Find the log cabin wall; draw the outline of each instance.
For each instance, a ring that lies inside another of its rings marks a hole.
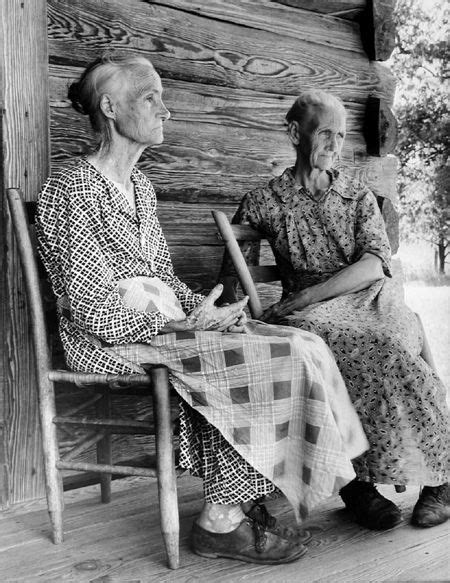
[[[177,274],[189,284],[209,289],[215,281],[223,253],[210,213],[211,208],[225,210],[230,216],[245,192],[268,181],[293,162],[294,153],[285,133],[284,116],[301,89],[322,88],[342,98],[348,110],[348,133],[341,162],[349,172],[365,178],[375,192],[395,202],[396,158],[389,155],[395,140],[390,139],[395,123],[389,115],[395,89],[392,74],[380,61],[390,54],[392,0],[104,0],[47,0],[47,22],[51,165],[52,172],[88,151],[92,145],[87,119],[74,111],[66,98],[68,85],[78,77],[83,68],[105,50],[116,49],[140,53],[150,59],[162,77],[165,101],[172,114],[165,126],[165,143],[144,153],[139,165],[152,181],[157,193],[160,219],[170,246]],[[33,450],[32,462],[22,467],[33,447],[22,439],[27,430],[23,422],[14,429],[0,417],[0,429],[4,428],[3,449],[0,436],[0,465],[4,451],[7,485],[2,504],[30,499],[43,493],[40,453]],[[17,413],[24,405],[22,397],[14,401],[19,381],[28,387],[22,394],[31,394],[30,371],[25,378],[20,366],[33,367],[28,345],[22,346],[21,336],[28,336],[26,320],[13,329],[10,300],[6,299],[3,315],[12,340],[3,346],[3,362],[14,360],[14,367],[8,365],[3,395]],[[19,155],[21,144],[16,141],[10,155]],[[26,319],[26,305],[13,307]],[[364,136],[373,136],[369,148]],[[38,185],[28,199],[36,198]],[[367,108],[371,96],[372,110]]]

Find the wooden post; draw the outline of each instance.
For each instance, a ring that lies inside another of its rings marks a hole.
[[[366,8],[360,17],[360,30],[362,43],[367,55],[370,60],[383,61],[388,60],[395,46],[395,24],[393,18],[394,0],[367,0]]]
[[[0,63],[1,70],[0,93],[0,129],[1,133],[0,166],[1,193],[0,200],[0,328],[1,332],[0,352],[0,507],[39,497],[44,494],[43,472],[34,360],[30,335],[30,326],[24,286],[7,208],[5,193],[7,188],[16,187],[21,189],[26,200],[33,200],[48,175],[49,169],[48,74],[47,28],[46,0],[3,0],[0,4]]]
[[[363,132],[366,142],[368,155],[377,156],[384,156],[394,151],[397,142],[398,134],[398,126],[397,121],[389,105],[386,101],[374,96],[369,96],[367,101],[363,128]]]

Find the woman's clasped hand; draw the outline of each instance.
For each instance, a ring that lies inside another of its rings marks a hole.
[[[221,296],[223,289],[223,285],[218,283],[211,291],[205,299],[182,321],[170,321],[162,330],[162,332],[197,330],[215,330],[221,332],[239,333],[243,332],[246,321],[246,316],[244,310],[248,300],[248,296],[234,303],[216,307],[215,303]]]

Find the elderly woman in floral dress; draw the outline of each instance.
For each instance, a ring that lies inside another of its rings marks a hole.
[[[167,246],[156,215],[156,197],[149,179],[135,167],[144,149],[163,142],[163,125],[170,115],[162,100],[162,81],[149,61],[140,55],[112,55],[96,60],[70,88],[69,97],[77,111],[90,116],[91,125],[100,139],[96,150],[47,180],[38,200],[37,231],[41,255],[47,269],[60,310],[60,333],[69,366],[77,371],[123,373],[142,372],[149,364],[164,363],[170,370],[172,383],[181,398],[181,464],[204,479],[205,506],[193,527],[191,543],[195,553],[209,557],[228,557],[256,563],[283,563],[300,558],[306,550],[307,533],[281,526],[263,507],[252,502],[277,488],[288,497],[297,516],[305,516],[311,508],[355,477],[350,459],[363,452],[368,445],[331,353],[319,336],[290,328],[245,321],[244,308],[247,299],[221,308],[215,305],[223,286],[216,286],[208,297],[194,293],[174,275]]]
[[[421,327],[415,315],[407,307],[391,282],[391,252],[383,221],[375,197],[365,184],[351,179],[334,169],[344,141],[346,130],[346,112],[341,101],[323,91],[306,91],[299,96],[286,116],[289,137],[296,151],[296,164],[268,184],[245,195],[233,222],[249,224],[269,239],[282,278],[283,292],[281,300],[269,308],[261,318],[267,322],[287,324],[320,335],[331,348],[370,443],[370,449],[354,461],[357,478],[340,490],[340,495],[358,523],[372,529],[389,529],[401,521],[400,509],[376,490],[375,484],[420,484],[424,486],[412,515],[412,524],[424,527],[440,524],[448,519],[450,496],[447,475],[448,468],[446,391],[440,379],[420,356],[423,342]]]

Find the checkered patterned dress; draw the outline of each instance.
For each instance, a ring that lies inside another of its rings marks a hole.
[[[160,313],[140,311],[123,302],[117,281],[138,277],[158,277],[173,289],[185,312],[189,313],[204,297],[193,293],[174,275],[167,247],[156,216],[156,199],[151,183],[136,169],[132,174],[136,197],[136,216],[117,187],[85,160],[81,162],[50,179],[40,195],[37,218],[37,232],[42,258],[50,276],[60,310],[60,330],[69,366],[78,371],[125,373],[145,370],[146,365],[162,363],[169,367],[173,384],[182,399],[182,463],[204,479],[206,501],[233,504],[254,499],[278,487],[291,501],[297,516],[304,516],[318,503],[355,476],[350,459],[362,453],[367,444],[340,375],[325,343],[314,334],[281,326],[277,327],[250,321],[246,334],[227,334],[211,331],[199,331],[157,334],[169,319]]]

